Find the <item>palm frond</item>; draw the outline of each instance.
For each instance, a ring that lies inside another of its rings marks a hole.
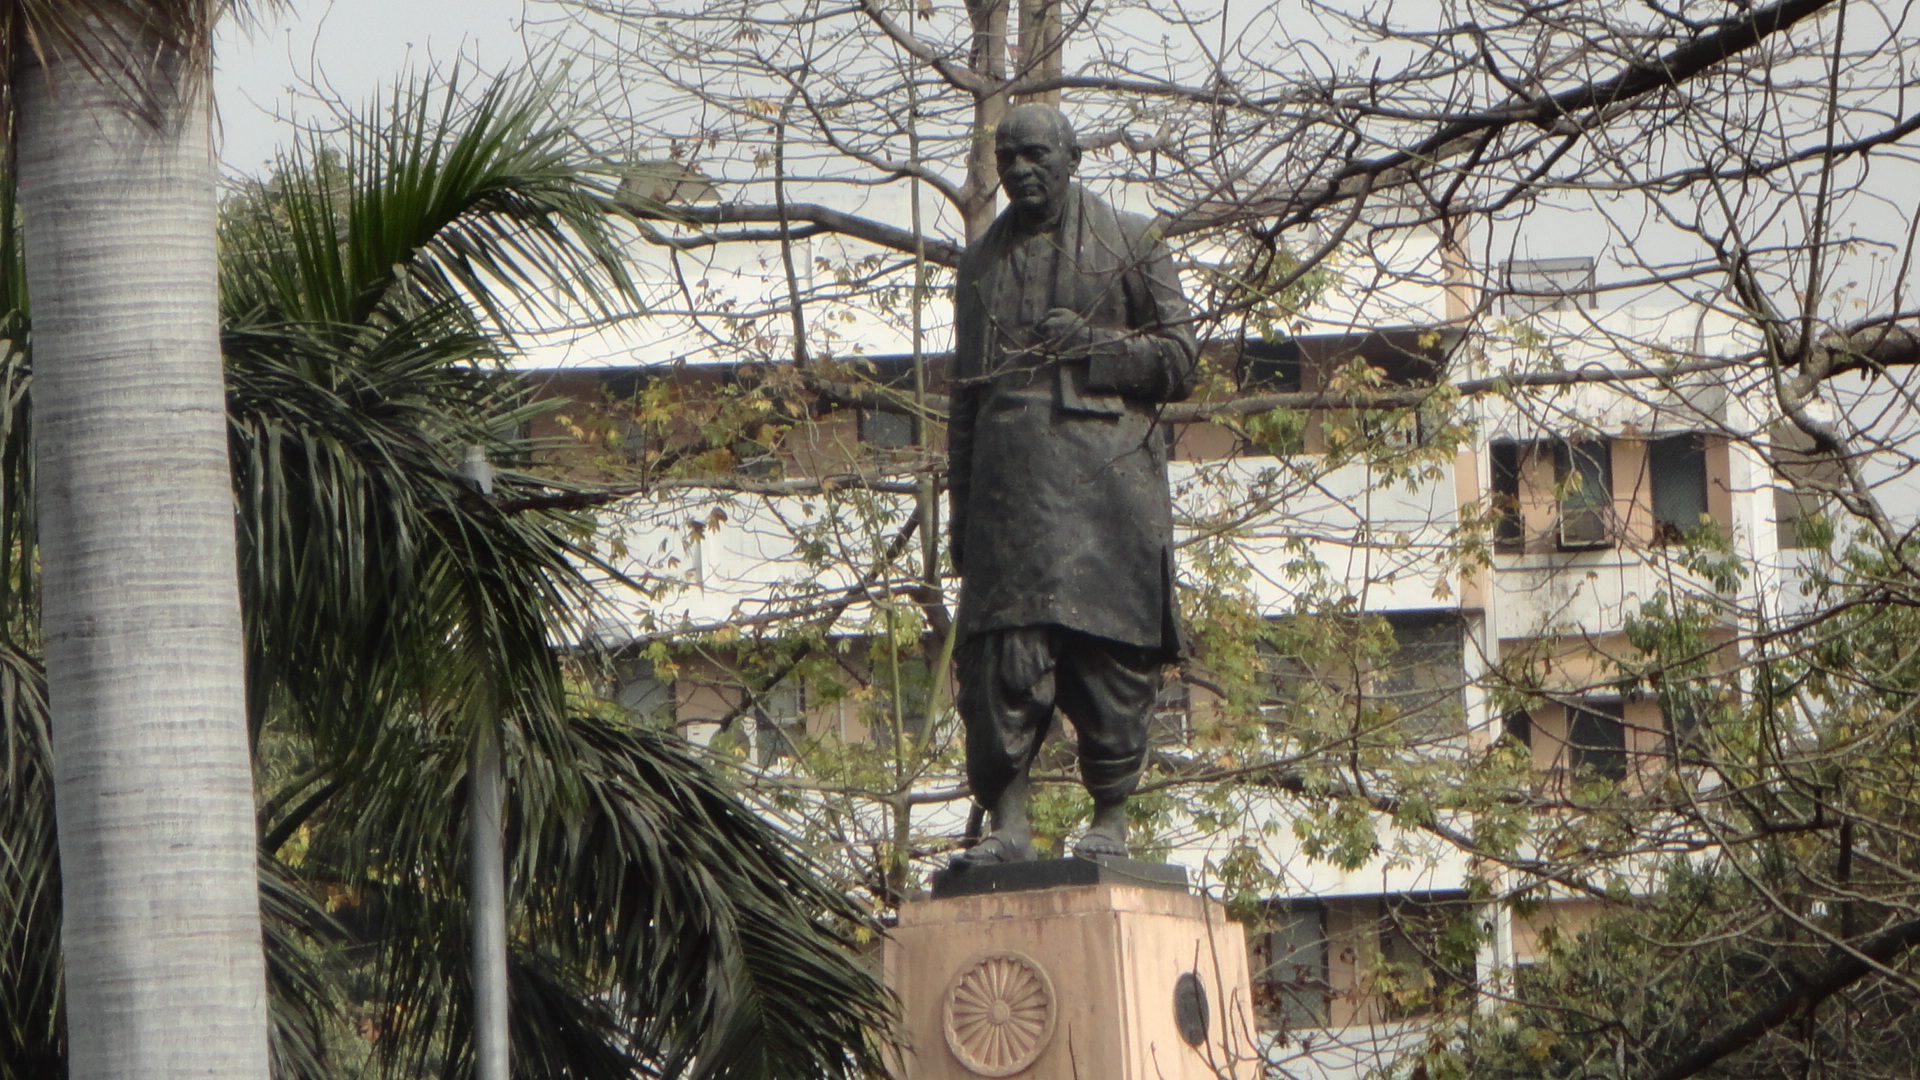
[[[462,362],[472,340],[444,304],[387,329],[364,328],[352,334],[287,327],[229,335],[229,406],[236,488],[240,498],[243,596],[247,599],[254,700],[296,710],[329,753],[349,761],[382,719],[428,696],[466,693],[483,670],[516,689],[528,707],[554,712],[560,699],[559,676],[548,635],[565,633],[585,594],[571,557],[580,523],[568,518],[502,514],[472,492],[453,466],[465,446],[476,443],[514,452],[495,433],[503,418],[511,422],[519,391],[504,373]],[[451,641],[468,639],[472,658],[458,679],[436,692],[421,680],[443,684],[454,674]]]
[[[529,914],[572,956],[612,959],[628,1018],[656,1048],[661,1074],[712,1078],[837,1077],[884,1074],[881,1036],[892,1020],[892,999],[853,957],[855,931],[870,928],[866,914],[846,897],[823,886],[813,869],[773,827],[743,806],[676,735],[579,716],[569,725],[591,804],[584,815],[528,823],[529,860],[570,885],[566,894],[528,895]],[[661,1001],[679,1002],[678,1008],[658,1010]]]
[[[584,153],[556,105],[554,85],[538,77],[496,80],[470,102],[462,98],[458,70],[440,88],[422,79],[401,88],[392,101],[344,118],[337,136],[315,136],[278,162],[272,180],[247,192],[228,213],[223,301],[230,323],[286,322],[354,328],[402,319],[420,308],[448,304],[474,314],[487,334],[507,341],[532,321],[630,315],[641,307],[615,227],[623,212],[613,198],[618,181]]]
[[[44,675],[37,660],[0,642],[0,1080],[38,1080],[65,1075],[66,1042],[60,940],[60,885]],[[324,1019],[335,997],[311,955],[312,943],[339,939],[338,928],[282,863],[264,859],[261,866],[262,910],[268,968],[275,1075],[283,1080],[325,1080],[332,1076],[323,1039]]]
[[[64,1074],[65,1042],[59,938],[60,898],[44,675],[38,662],[7,641],[0,640],[0,1080],[19,1080]]]
[[[30,320],[15,191],[9,174],[0,170],[0,635],[25,646],[37,631],[39,607],[37,538],[33,480],[31,376],[28,354]]]
[[[518,1071],[539,1078],[658,1076],[737,1080],[879,1076],[893,1001],[853,954],[854,936],[868,921],[857,905],[825,886],[785,838],[740,803],[676,735],[577,714],[563,725],[567,746],[546,746],[517,727],[509,746],[509,831],[516,917],[511,936],[515,955]],[[306,858],[359,875],[346,890],[361,898],[348,922],[378,950],[385,1015],[382,1052],[391,1074],[467,1075],[466,927],[460,875],[461,747],[448,726],[425,723],[390,727],[392,743],[375,756],[388,768],[367,772],[318,817]],[[525,1008],[552,1019],[552,1027],[535,1023]]]
[[[337,1018],[338,995],[333,980],[329,978],[321,953],[326,944],[342,938],[342,929],[310,892],[295,869],[276,859],[263,856],[260,865],[262,923],[266,957],[271,1020],[270,1043],[273,1073],[277,1080],[329,1080],[337,1074],[329,1057],[327,1029]]]
[[[154,105],[155,84],[174,81],[146,79],[150,68],[164,66],[178,70],[184,84],[202,86],[211,74],[212,44],[217,23],[228,12],[250,6],[230,0],[14,0],[0,26],[0,55],[8,58],[0,84],[11,90],[13,69],[24,63],[47,64],[69,59],[90,76],[117,87],[131,106],[159,114]],[[278,7],[280,2],[251,5],[260,8]]]
[[[658,1076],[647,1060],[634,1053],[633,1041],[623,1017],[608,1002],[593,995],[563,960],[543,955],[519,956],[512,967],[511,996],[515,1006],[512,1042],[517,1052],[516,1072],[530,1080],[581,1080],[585,1078]]]
[[[389,1075],[462,1075],[469,1067],[463,789],[472,724],[500,719],[507,725],[518,1053],[524,1075],[570,1079],[645,1076],[832,1078],[879,1073],[891,1002],[849,950],[863,913],[820,882],[782,836],[736,801],[674,736],[568,712],[557,641],[577,639],[589,521],[552,512],[506,513],[500,507],[540,485],[527,474],[503,470],[499,502],[472,492],[455,465],[475,443],[509,466],[529,453],[513,434],[528,408],[513,378],[495,362],[525,311],[616,310],[633,292],[608,220],[607,187],[572,162],[570,139],[538,82],[503,82],[466,104],[417,84],[401,94],[384,132],[379,108],[357,117],[344,149],[313,144],[228,207],[224,288],[229,415],[263,836],[262,864],[276,1076],[318,1080],[348,1067],[330,1055],[342,1001],[365,992],[378,1007],[377,1061]],[[58,1075],[63,1066],[57,880],[43,682],[37,664],[26,306],[14,268],[11,203],[0,195],[0,413],[0,876],[0,1077]]]

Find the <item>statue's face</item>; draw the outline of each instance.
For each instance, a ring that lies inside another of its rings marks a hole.
[[[1081,154],[1070,131],[1064,124],[1038,111],[1015,110],[1002,125],[996,136],[996,157],[1002,185],[1014,207],[1027,212],[1045,212],[1059,205],[1069,186]]]

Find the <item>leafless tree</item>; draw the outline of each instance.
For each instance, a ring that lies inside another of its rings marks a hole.
[[[1225,364],[1203,396],[1166,416],[1278,454],[1272,469],[1198,468],[1183,494],[1196,617],[1214,622],[1214,649],[1182,674],[1246,716],[1262,658],[1233,648],[1253,587],[1233,571],[1332,543],[1381,553],[1362,574],[1294,578],[1302,616],[1325,617],[1419,565],[1454,583],[1490,572],[1504,512],[1491,490],[1448,522],[1379,522],[1347,491],[1348,514],[1302,514],[1339,468],[1362,462],[1377,488],[1428,483],[1494,436],[1523,444],[1622,430],[1696,432],[1751,466],[1725,483],[1781,520],[1804,515],[1823,554],[1783,557],[1777,539],[1722,535],[1637,553],[1672,589],[1587,650],[1579,678],[1542,679],[1557,660],[1544,627],[1536,649],[1485,641],[1470,680],[1498,709],[1564,705],[1613,686],[1659,701],[1669,728],[1630,745],[1634,784],[1542,786],[1499,738],[1460,743],[1451,767],[1343,688],[1321,655],[1285,746],[1260,753],[1169,753],[1162,765],[1168,790],[1232,783],[1313,806],[1352,805],[1485,859],[1504,899],[1555,889],[1603,895],[1621,867],[1674,859],[1745,884],[1723,919],[1688,926],[1695,944],[1749,931],[1767,976],[1698,1017],[1692,1054],[1652,1065],[1671,1046],[1627,1016],[1593,1017],[1645,1040],[1605,1075],[1684,1077],[1781,1039],[1827,1040],[1831,1074],[1898,1057],[1861,1027],[1867,1016],[1910,1016],[1919,896],[1907,758],[1915,692],[1903,614],[1920,600],[1910,449],[1920,318],[1909,295],[1920,212],[1912,200],[1920,43],[1907,8],[1823,0],[1661,3],[1295,0],[1252,7],[973,0],[961,5],[821,0],[677,7],[666,0],[576,0],[567,12],[610,120],[600,145],[633,165],[634,207],[671,272],[657,305],[736,359],[796,362],[776,399],[790,428],[815,422],[820,401],[917,415],[936,439],[943,401],[924,361],[944,343],[943,274],[995,212],[991,131],[1018,100],[1061,101],[1082,126],[1086,181],[1161,221],[1202,295],[1203,337],[1238,344],[1419,323],[1421,365],[1397,372],[1365,359],[1329,366],[1312,386],[1259,389]],[[834,488],[893,503],[861,555],[860,589],[906,596],[931,626],[942,612],[937,552],[907,538],[931,534],[938,455],[905,452],[848,469],[839,481],[760,480],[765,497]],[[890,333],[917,362],[907,383],[862,379],[861,341]],[[699,456],[680,452],[617,492],[713,482],[671,468]],[[1556,278],[1539,257],[1591,256],[1591,280]],[[1812,584],[1806,598],[1783,597],[1781,560]],[[1514,828],[1461,827],[1455,811]]]

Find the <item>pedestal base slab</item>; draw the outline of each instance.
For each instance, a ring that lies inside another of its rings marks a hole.
[[[887,982],[901,998],[909,1048],[901,1068],[903,1080],[970,1080],[980,1076],[1065,1080],[1248,1080],[1257,1075],[1244,929],[1228,920],[1220,904],[1173,888],[1163,873],[1152,886],[1107,883],[954,896],[905,904],[886,951]]]

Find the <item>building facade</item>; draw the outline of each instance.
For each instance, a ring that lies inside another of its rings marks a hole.
[[[1455,784],[1499,753],[1526,766],[1519,790],[1537,822],[1595,792],[1650,793],[1685,777],[1689,734],[1730,684],[1743,636],[1790,613],[1807,560],[1800,522],[1819,513],[1825,484],[1762,405],[1769,395],[1722,381],[1711,360],[1750,348],[1731,319],[1682,305],[1597,308],[1592,261],[1562,258],[1501,268],[1516,297],[1495,303],[1446,279],[1395,300],[1400,329],[1364,329],[1370,300],[1341,313],[1334,299],[1291,334],[1210,343],[1208,389],[1167,422],[1187,600],[1216,636],[1167,686],[1155,724],[1156,776],[1181,795],[1154,804],[1149,846],[1229,896],[1248,919],[1266,1054],[1296,1075],[1359,1076],[1406,1050],[1450,993],[1518,994],[1543,948],[1606,910],[1607,897],[1544,869],[1546,857],[1490,859],[1453,840],[1476,832],[1470,813],[1418,815],[1376,798],[1372,825],[1343,834],[1324,819],[1335,787],[1348,799],[1374,775],[1412,776],[1432,762],[1437,785]],[[648,721],[672,724],[763,779],[772,812],[804,817],[823,855],[871,854],[856,876],[881,906],[906,898],[970,827],[944,682],[942,603],[955,585],[925,541],[926,482],[940,471],[943,356],[841,359],[802,375],[784,367],[662,367],[530,373],[533,394],[557,403],[534,428],[551,448],[547,467],[635,494],[603,512],[609,587],[593,625],[608,698]],[[1685,675],[1648,672],[1635,627],[1678,609],[1699,613],[1701,647]],[[1647,853],[1624,851],[1606,870],[1631,886]],[[1064,777],[1072,764],[1065,742],[1041,769]],[[1361,850],[1336,850],[1330,835],[1370,836]],[[1251,395],[1275,406],[1236,411],[1223,403]],[[1258,628],[1233,640],[1233,617]]]

